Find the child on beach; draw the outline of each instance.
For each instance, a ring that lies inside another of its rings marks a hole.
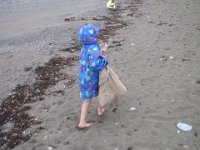
[[[82,27],[81,28],[79,32],[78,37],[79,40],[83,45],[80,52],[79,67],[79,78],[80,94],[80,98],[82,101],[80,120],[78,127],[80,129],[82,129],[87,128],[91,126],[91,123],[86,122],[86,119],[88,111],[89,106],[91,102],[92,98],[98,95],[99,74],[99,72],[102,70],[106,67],[108,63],[107,58],[101,55],[99,44],[98,45],[97,39],[99,35],[99,27],[95,26],[91,24],[87,24]],[[102,110],[99,104],[98,110],[98,114],[104,111],[102,107]]]

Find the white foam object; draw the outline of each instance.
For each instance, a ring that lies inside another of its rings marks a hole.
[[[180,130],[185,131],[191,131],[192,130],[192,126],[185,123],[179,123],[181,122],[177,123],[177,126]]]

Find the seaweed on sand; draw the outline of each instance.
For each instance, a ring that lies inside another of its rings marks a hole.
[[[44,66],[40,66],[35,69],[36,78],[36,82],[32,85],[18,85],[6,99],[4,99],[0,106],[0,149],[9,149],[13,148],[19,144],[28,140],[29,140],[33,133],[27,132],[26,134],[26,129],[33,125],[37,125],[42,123],[42,120],[33,116],[29,116],[26,111],[32,108],[24,104],[31,103],[43,100],[45,93],[46,89],[62,80],[69,79],[69,86],[75,82],[75,79],[66,74],[62,73],[61,70],[66,66],[73,66],[74,62],[78,60],[78,57],[73,57],[65,58],[63,57],[55,57],[51,58],[49,62],[47,62]],[[8,130],[4,129],[9,126],[10,126]]]

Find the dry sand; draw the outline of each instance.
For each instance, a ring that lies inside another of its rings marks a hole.
[[[78,88],[78,83],[71,86],[66,86],[67,80],[62,81],[48,89],[44,100],[31,104],[32,108],[28,111],[30,115],[36,116],[44,121],[41,125],[33,126],[25,131],[27,133],[39,127],[43,128],[35,133],[30,140],[14,148],[16,150],[43,150],[47,149],[68,150],[165,150],[200,150],[200,98],[200,36],[200,0],[188,0],[148,0],[143,3],[135,13],[133,17],[124,15],[123,20],[134,23],[126,27],[117,31],[115,36],[110,37],[108,41],[110,45],[116,45],[116,40],[119,45],[109,48],[109,59],[112,67],[126,86],[129,91],[127,95],[114,103],[105,113],[102,117],[97,117],[95,110],[97,99],[94,99],[89,112],[88,120],[95,121],[90,129],[85,131],[79,131],[74,127],[78,124],[80,109],[80,104]],[[36,57],[43,58],[43,62],[37,59],[35,63],[31,62],[22,61],[20,55],[8,56],[11,54],[6,52],[4,55],[0,55],[1,59],[1,67],[6,68],[11,68],[17,64],[21,64],[22,67],[29,65],[35,67],[48,60],[53,55],[45,56],[37,56],[45,52],[37,51],[37,53],[30,53],[25,55]],[[181,131],[175,126],[179,122],[184,122],[193,126],[192,131],[186,132]],[[77,78],[77,66],[65,68],[67,73]],[[3,66],[2,57],[8,57],[9,66]],[[7,88],[1,85],[1,93],[5,98]],[[1,74],[3,79],[7,78],[5,72]],[[6,82],[10,82],[13,80],[11,76]],[[67,53],[61,52],[60,55],[70,55]],[[54,91],[64,90],[63,94]],[[128,110],[132,107],[137,108],[134,110]],[[35,47],[31,47],[33,51]],[[54,92],[54,94],[47,94]]]

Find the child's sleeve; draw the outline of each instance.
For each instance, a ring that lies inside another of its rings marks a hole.
[[[100,55],[100,50],[98,46],[93,46],[92,48],[91,46],[89,58],[90,69],[94,71],[99,71],[103,70],[103,69],[108,63],[108,61],[106,57]]]

